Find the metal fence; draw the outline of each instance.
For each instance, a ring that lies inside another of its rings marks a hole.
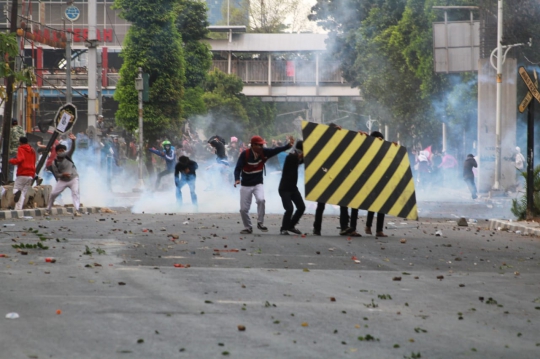
[[[271,82],[277,84],[312,84],[316,83],[316,61],[294,61],[292,67],[289,63],[289,73],[287,70],[287,61],[279,60],[273,60],[271,63]],[[268,61],[260,60],[233,60],[231,63],[231,73],[236,75],[241,78],[244,83],[261,84],[268,84]],[[339,62],[335,61],[319,61],[319,83],[346,83],[341,76],[341,72],[339,68]],[[43,86],[60,87],[65,87],[66,76],[65,73],[56,73],[54,74],[44,74]],[[88,86],[88,73],[82,73],[80,74],[71,74],[72,86],[77,87],[83,87]],[[228,73],[228,60],[213,60],[212,69],[218,69],[223,72]],[[120,77],[119,73],[107,73],[108,86],[116,87]]]
[[[293,61],[293,67],[292,76],[288,76],[287,65],[288,61],[280,60],[273,60],[271,63],[271,83],[316,83],[316,61]],[[268,61],[262,60],[231,60],[231,73],[236,75],[241,78],[244,83],[268,83]],[[319,61],[319,83],[344,83],[339,66],[339,62],[335,61]],[[213,60],[212,69],[218,69],[223,72],[228,73],[228,60]]]

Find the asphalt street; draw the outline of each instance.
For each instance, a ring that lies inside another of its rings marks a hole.
[[[338,236],[338,216],[331,214],[324,217],[322,236],[311,236],[313,215],[305,215],[298,227],[308,235],[279,236],[281,215],[267,215],[268,233],[255,230],[253,235],[241,235],[240,214],[178,214],[174,213],[136,214],[125,212],[86,215],[81,218],[64,215],[47,218],[0,220],[0,275],[2,286],[0,298],[0,358],[302,358],[540,358],[540,259],[537,253],[540,243],[538,238],[500,231],[489,231],[485,218],[476,218],[466,227],[457,227],[456,216],[463,216],[464,206],[453,207],[438,203],[427,206],[435,218],[423,217],[420,223],[387,217],[387,238]],[[14,248],[39,243],[49,248]],[[18,319],[4,318],[9,313],[18,313]],[[478,214],[473,208],[467,215]],[[362,216],[359,230],[364,229]]]

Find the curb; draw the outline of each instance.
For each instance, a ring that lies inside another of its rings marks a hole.
[[[520,222],[510,222],[505,220],[491,219],[488,221],[490,222],[489,229],[492,230],[502,230],[517,231],[521,231],[521,235],[531,235],[540,236],[540,227],[531,227],[524,225],[518,223]]]
[[[31,217],[44,216],[46,209],[42,208],[36,209],[14,210],[6,210],[0,211],[0,219],[11,219],[18,218]],[[72,214],[74,213],[74,207],[69,207],[65,208],[51,208],[51,215]],[[84,214],[91,213],[100,213],[102,207],[81,207],[80,212]]]

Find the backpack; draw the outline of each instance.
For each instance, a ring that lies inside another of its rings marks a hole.
[[[263,153],[263,155],[262,154],[261,159],[263,162],[263,174],[266,175],[266,169],[265,164],[267,160]],[[250,150],[249,148],[245,150],[245,156],[246,166],[249,159]]]
[[[76,167],[73,161],[70,157],[71,156],[66,156],[65,159],[66,159],[73,164],[73,168],[74,166],[76,169]],[[58,168],[57,158],[55,158],[54,161],[55,166]]]

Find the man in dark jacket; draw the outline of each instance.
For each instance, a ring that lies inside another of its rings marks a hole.
[[[212,148],[213,146],[216,156],[216,161],[218,164],[222,164],[226,166],[229,166],[228,158],[226,152],[225,144],[226,144],[225,140],[221,137],[217,135],[211,137],[208,141],[208,142]]]
[[[383,231],[384,225],[385,213],[377,213],[376,234],[377,237],[389,237]],[[368,211],[367,216],[365,231],[366,234],[372,234],[371,229],[375,213],[371,211]],[[369,136],[375,137],[382,141],[385,139],[381,132],[377,131],[373,131]],[[398,145],[394,141],[394,145]]]
[[[183,186],[187,184],[190,190],[192,205],[196,207],[198,206],[197,196],[195,192],[196,172],[198,168],[198,164],[194,161],[190,160],[188,156],[180,156],[178,162],[175,167],[175,171],[174,175],[176,188],[176,196],[178,205],[182,206],[183,202],[182,195],[181,191]],[[179,174],[181,175],[179,179]]]
[[[249,211],[252,201],[252,197],[254,196],[257,204],[258,220],[257,228],[263,232],[267,232],[268,228],[264,226],[265,204],[263,181],[263,173],[264,165],[268,158],[272,157],[292,147],[294,140],[293,136],[289,137],[289,142],[285,146],[273,148],[262,148],[266,142],[259,136],[253,136],[251,139],[251,148],[244,151],[239,155],[234,173],[235,181],[234,187],[241,183],[240,196],[240,211],[244,227],[240,234],[252,234],[252,224],[249,215]]]
[[[13,191],[16,203],[15,210],[22,210],[27,192],[30,187],[35,176],[36,166],[35,168],[36,158],[36,154],[33,148],[28,143],[28,138],[23,136],[18,139],[19,145],[17,149],[17,156],[9,160],[10,164],[17,166],[16,180],[15,181]]]
[[[463,166],[463,177],[471,193],[473,199],[477,199],[477,190],[476,188],[474,174],[472,169],[477,167],[477,163],[475,159],[473,154],[468,154]]]
[[[70,188],[72,194],[72,198],[74,209],[74,216],[81,216],[80,211],[79,175],[75,165],[72,160],[72,156],[76,148],[75,143],[76,137],[70,132],[69,137],[72,143],[68,152],[67,147],[62,144],[56,145],[56,159],[52,162],[51,169],[57,181],[50,195],[47,208],[46,215],[50,215],[50,212],[55,200],[65,188]]]
[[[303,140],[298,140],[294,149],[288,154],[285,159],[282,172],[282,177],[278,189],[285,211],[280,232],[281,235],[289,235],[289,231],[297,234],[302,234],[302,232],[295,228],[306,208],[304,202],[297,186],[298,176],[298,168],[301,163],[303,163]],[[296,207],[296,211],[293,216],[293,202]]]

